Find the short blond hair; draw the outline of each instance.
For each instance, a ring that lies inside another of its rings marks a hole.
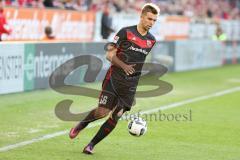
[[[151,13],[159,15],[160,14],[160,10],[158,6],[152,3],[147,3],[142,7],[142,11],[141,14],[146,14],[147,12],[151,12]]]

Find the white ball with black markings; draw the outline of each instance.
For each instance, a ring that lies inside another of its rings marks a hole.
[[[135,118],[128,123],[128,130],[131,135],[136,136],[141,136],[145,134],[147,130],[147,124],[145,120],[140,117],[137,117]]]

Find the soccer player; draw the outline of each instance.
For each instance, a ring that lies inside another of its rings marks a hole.
[[[156,21],[159,14],[160,10],[156,5],[151,3],[148,3],[143,6],[141,13],[140,21],[138,25],[131,26],[122,28],[117,34],[114,39],[113,45],[109,45],[106,55],[106,57],[112,64],[108,71],[102,84],[102,91],[99,97],[99,103],[97,108],[91,111],[87,117],[70,130],[69,137],[72,139],[76,137],[88,124],[94,121],[107,116],[111,112],[110,116],[101,127],[89,144],[84,148],[83,153],[92,154],[95,146],[97,144],[107,136],[115,127],[118,121],[125,112],[130,110],[133,103],[136,90],[139,79],[141,75],[141,70],[144,63],[146,57],[149,53],[156,42],[155,38],[149,31]]]

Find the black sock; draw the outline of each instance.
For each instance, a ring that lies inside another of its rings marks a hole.
[[[110,118],[100,127],[100,128],[96,135],[95,136],[91,141],[90,143],[94,146],[107,136],[107,135],[111,133],[111,132],[115,127],[117,123],[117,121]]]

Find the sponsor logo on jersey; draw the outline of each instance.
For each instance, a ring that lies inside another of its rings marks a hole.
[[[129,48],[129,49],[134,51],[144,53],[142,54],[149,55],[147,54],[150,53],[145,50],[141,48],[136,48],[132,46]]]
[[[119,36],[115,36],[113,42],[113,43],[117,43],[119,39]]]
[[[147,45],[148,47],[152,47],[152,42],[149,40],[147,40]]]

